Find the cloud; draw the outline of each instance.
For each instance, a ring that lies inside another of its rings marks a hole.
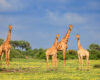
[[[69,25],[69,24],[73,24],[74,26],[73,30],[70,37],[69,44],[72,44],[68,47],[70,48],[75,48],[77,42],[73,41],[76,40],[75,35],[77,32],[82,35],[81,36],[83,45],[84,47],[85,42],[83,41],[86,41],[87,43],[85,46],[90,43],[89,42],[95,42],[97,40],[99,40],[99,35],[98,35],[100,32],[97,30],[100,30],[99,25],[100,25],[99,20],[100,22],[100,14],[96,12],[91,13],[87,10],[93,10],[93,11],[98,10],[100,9],[98,6],[99,2],[97,3],[96,1],[95,3],[90,1],[91,0],[83,1],[83,4],[81,1],[77,0],[77,1],[71,0],[0,0],[0,12],[4,12],[7,14],[0,14],[0,37],[6,37],[8,29],[8,25],[11,24],[14,26],[14,31],[12,35],[12,39],[17,40],[21,40],[21,39],[29,41],[32,44],[33,48],[37,48],[41,47],[46,48],[51,46],[54,41],[55,37],[55,36],[58,32],[61,36],[60,35],[60,40],[63,36],[64,37],[67,31],[68,27],[65,27]],[[82,3],[81,7],[80,5],[80,1]],[[22,12],[20,15],[20,11],[22,11]],[[95,38],[93,36],[94,34]],[[88,39],[90,41],[88,42]],[[79,1],[79,3],[77,2],[78,1]],[[86,9],[87,11],[85,12]],[[15,12],[17,11],[18,13]],[[15,14],[12,13],[14,12]],[[73,46],[74,43],[74,47]],[[41,15],[42,14],[44,15]],[[88,37],[89,35],[89,38]]]
[[[0,0],[0,3],[1,7],[5,8],[6,7],[10,7],[10,4],[5,0]]]
[[[100,1],[94,0],[96,1],[89,1],[91,0],[86,1],[82,1],[76,0],[77,1],[73,0],[27,0],[29,1],[25,0],[0,0],[0,12],[11,12],[20,11],[24,11],[26,8],[29,12],[29,9],[27,8],[32,8],[36,10],[36,9],[40,11],[41,10],[46,10],[47,9],[55,11],[60,11],[58,10],[62,11],[60,10],[65,11],[71,11],[71,12],[75,11],[75,12],[79,11],[84,12],[84,10],[95,10],[93,11],[98,10],[100,10],[99,6],[100,2]],[[82,4],[81,6],[79,5]]]
[[[24,2],[22,1],[24,0],[0,0],[0,12],[10,12],[19,11],[27,7],[28,5],[28,3]]]
[[[77,25],[81,24],[86,23],[86,18],[83,16],[77,13],[66,13],[68,12],[61,14],[63,13],[54,12],[56,13],[49,11],[47,13],[47,17],[51,24],[53,24],[57,26],[62,26],[66,24],[77,24]]]
[[[61,36],[65,36],[66,32],[67,32],[64,24],[73,24],[74,27],[71,33],[71,34],[70,38],[71,37],[68,43],[69,47],[69,49],[73,49],[73,48],[75,49],[77,44],[75,35],[78,33],[81,35],[81,42],[83,46],[83,47],[88,48],[88,47],[91,43],[95,43],[99,44],[100,42],[100,41],[98,41],[100,38],[100,30],[99,32],[100,28],[99,26],[100,24],[99,22],[100,18],[100,14],[96,13],[92,14],[88,14],[72,13],[67,13],[67,12],[62,14],[62,13],[48,11],[48,19],[50,22],[50,24],[55,25],[53,26],[57,27],[59,26],[61,30],[60,32],[63,32],[63,35]],[[59,29],[58,27],[57,29]]]

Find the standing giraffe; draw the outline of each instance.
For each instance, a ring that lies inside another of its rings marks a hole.
[[[64,38],[62,38],[62,39],[59,43],[58,41],[57,50],[59,51],[63,51],[63,55],[64,67],[65,65],[65,58],[66,50],[68,47],[67,48],[67,44],[69,37],[70,33],[72,29],[72,25],[69,25],[69,28]]]
[[[0,54],[1,66],[2,64],[2,57],[5,52],[6,58],[6,65],[8,63],[9,66],[9,59],[11,46],[10,43],[11,35],[12,25],[9,25],[9,29],[7,38],[4,42],[0,47]]]
[[[57,47],[59,35],[58,33],[56,36],[56,39],[54,43],[51,48],[47,49],[46,54],[47,67],[48,70],[48,62],[49,56],[52,56],[52,66],[58,67],[57,66]]]
[[[89,69],[89,52],[83,48],[81,44],[80,43],[80,38],[79,40],[80,36],[80,35],[77,34],[76,37],[78,41],[78,51],[77,51],[79,63],[79,70],[80,68],[80,63],[81,65],[81,70],[83,67],[83,58],[85,55],[87,62],[87,69]]]

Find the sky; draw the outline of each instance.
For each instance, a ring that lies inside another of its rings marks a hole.
[[[65,36],[69,28],[69,24],[73,24],[73,28],[70,35],[68,43],[68,49],[77,49],[77,43],[76,34],[80,34],[80,40],[83,47],[83,48],[87,49],[91,43],[95,43],[100,45],[100,4],[100,0],[0,0],[0,38],[6,39],[8,32],[8,25],[12,25],[13,27],[11,38],[11,40],[24,40],[30,42],[32,49],[37,48],[45,48],[43,49],[49,48],[53,45],[56,35],[56,34],[60,34],[59,42],[64,36]]]

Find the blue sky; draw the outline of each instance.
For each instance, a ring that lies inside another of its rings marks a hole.
[[[60,34],[59,42],[63,37],[64,37],[68,29],[68,25],[71,24],[74,26],[74,27],[70,35],[69,41],[68,44],[68,49],[77,49],[77,41],[75,36],[77,33],[81,35],[80,36],[81,43],[84,48],[88,48],[88,47],[91,43],[95,43],[100,44],[100,4],[100,0],[0,0],[0,38],[2,38],[6,39],[8,31],[8,25],[11,24],[13,25],[12,38],[12,40],[25,40],[30,42],[33,49],[34,48],[47,48],[51,47],[55,39],[56,34]]]

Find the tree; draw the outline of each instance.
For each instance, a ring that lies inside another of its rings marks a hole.
[[[90,50],[99,50],[100,52],[100,46],[97,44],[91,44],[89,47]]]
[[[19,47],[23,49],[22,50],[24,49],[27,50],[31,49],[30,43],[26,41],[22,40],[20,41],[19,42]]]
[[[3,44],[4,40],[4,39],[1,38],[0,41],[0,45]]]
[[[11,45],[15,48],[13,49],[20,47],[18,45],[18,41],[14,41],[12,40],[10,41]]]
[[[97,44],[90,44],[89,49],[90,55],[90,59],[100,59],[100,46]]]
[[[22,40],[15,40],[17,41],[12,41],[10,42],[11,44],[14,48],[14,49],[18,48],[17,49],[27,50],[31,49],[30,43],[26,41]]]

